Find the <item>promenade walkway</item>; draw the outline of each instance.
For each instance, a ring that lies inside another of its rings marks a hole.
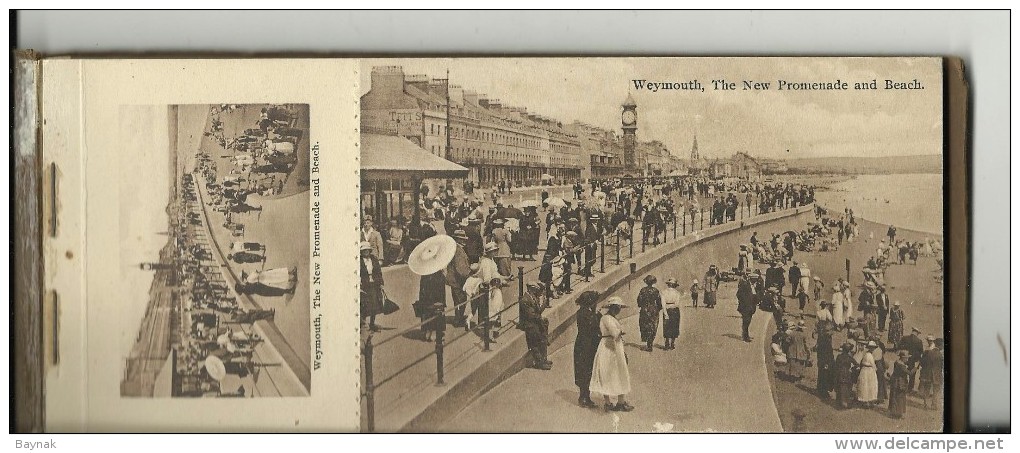
[[[518,280],[503,290],[507,309],[503,317],[502,337],[487,352],[479,334],[452,327],[447,331],[444,352],[444,369],[446,385],[437,385],[438,378],[434,343],[423,341],[410,305],[417,296],[418,278],[405,269],[395,268],[384,273],[388,297],[399,302],[404,308],[393,315],[378,319],[384,330],[372,335],[372,398],[363,398],[362,427],[369,426],[368,400],[373,401],[371,411],[375,431],[443,429],[441,425],[495,384],[509,376],[507,365],[515,371],[524,365],[524,352],[520,332],[515,329],[513,323],[517,316]],[[574,294],[552,301],[551,328],[562,325],[566,329],[564,320],[573,314],[575,297],[586,289],[604,291],[615,288],[629,277],[629,266],[632,262],[641,270],[682,246],[700,242],[701,237],[739,228],[740,223],[751,220],[738,215],[738,220],[722,226],[702,226],[699,218],[691,226],[688,218],[687,235],[683,235],[684,227],[678,226],[675,240],[672,225],[667,226],[668,241],[656,247],[647,245],[643,254],[639,231],[634,241],[634,254],[631,258],[629,240],[621,250],[621,264],[616,264],[614,240],[610,240],[605,249],[605,274],[597,273],[592,283],[574,279]],[[708,256],[732,256],[732,262],[716,263],[724,269],[736,263],[736,244],[748,239],[742,235],[723,243],[705,240],[696,253]],[[708,266],[701,260],[696,264],[687,264],[686,269],[691,275],[677,274],[676,278],[687,282],[703,273]],[[793,214],[792,210],[788,213],[775,213],[760,217],[756,221]],[[538,262],[514,263],[528,270],[538,266]],[[525,281],[537,280],[537,270],[526,273]],[[794,227],[793,223],[781,222],[776,232]],[[764,384],[766,400],[770,400],[767,380]],[[735,326],[739,334],[739,318],[734,318]],[[805,207],[799,210],[807,214],[811,208]],[[593,267],[598,271],[601,267],[601,260]],[[760,349],[749,348],[757,353],[760,362]]]

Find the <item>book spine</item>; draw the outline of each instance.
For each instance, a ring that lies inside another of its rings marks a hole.
[[[41,223],[42,216],[40,146],[39,134],[41,65],[39,55],[31,51],[16,51],[12,56],[14,66],[12,92],[15,105],[11,112],[11,122],[14,126],[11,135],[14,170],[11,189],[14,214],[11,220],[13,247],[13,298],[11,307],[13,334],[10,348],[14,366],[12,394],[14,409],[10,425],[11,432],[23,433],[42,432],[44,424],[42,301],[43,290],[41,281],[43,229]]]

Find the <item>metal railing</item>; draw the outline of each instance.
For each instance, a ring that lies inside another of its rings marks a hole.
[[[448,307],[444,304],[429,317],[414,325],[396,332],[377,342],[373,342],[373,334],[369,333],[363,341],[362,350],[365,382],[363,396],[366,400],[366,431],[375,432],[375,395],[378,388],[393,381],[397,377],[432,357],[436,359],[436,385],[445,386],[445,348],[463,338],[476,334],[470,327],[465,333],[447,341],[446,334],[446,316],[461,309],[470,309],[472,302],[478,302],[475,308],[479,314],[478,324],[481,328],[482,352],[491,352],[492,319],[499,317],[520,303],[520,297],[524,294],[527,277],[550,262],[543,258],[543,262],[527,270],[522,266],[517,267],[518,300],[506,304],[498,313],[488,313],[490,288],[483,286],[478,295]],[[587,269],[587,264],[591,262],[592,273],[606,273],[608,252],[609,266],[620,266],[623,260],[634,258],[634,238],[640,233],[641,253],[646,252],[649,245],[653,248],[668,244],[670,230],[674,240],[705,229],[705,208],[696,211],[680,210],[672,216],[672,222],[666,222],[662,228],[638,226],[638,221],[624,220],[631,225],[624,230],[617,229],[612,233],[601,235],[598,241],[594,243],[594,252],[590,258],[584,248],[593,244],[580,244],[565,252],[572,254],[581,251],[585,256],[583,265],[577,267],[578,271]],[[374,366],[376,350],[383,345],[389,344],[427,325],[435,329],[435,350],[413,360],[390,375],[376,381]],[[751,217],[792,207],[787,202],[762,212],[757,203],[740,203],[732,218],[725,215],[721,223],[710,220],[710,226],[738,221]],[[562,279],[582,278],[579,272],[565,272]],[[519,319],[519,313],[517,318],[502,324],[508,331]],[[645,231],[654,231],[654,236],[646,237]],[[547,308],[550,302],[543,296]]]

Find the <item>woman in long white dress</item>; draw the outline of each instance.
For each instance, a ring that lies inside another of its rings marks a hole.
[[[842,282],[841,286],[843,294],[844,312],[844,318],[848,320],[854,316],[855,310],[853,301],[854,301],[852,292],[850,286],[849,282]]]
[[[872,341],[867,344],[867,349],[864,353],[859,363],[860,369],[857,384],[857,400],[869,407],[875,404],[878,399],[878,378],[874,353],[878,344]]]
[[[631,392],[630,375],[624,348],[622,327],[617,317],[624,306],[620,297],[612,296],[605,305],[606,315],[601,317],[600,324],[601,340],[595,356],[589,391],[604,395],[606,410],[627,412],[635,408],[625,401],[626,393]],[[617,402],[614,406],[610,400],[612,396],[617,396]]]
[[[845,323],[843,293],[839,282],[834,282],[832,289],[833,291],[830,307],[833,323],[837,330],[841,330]]]

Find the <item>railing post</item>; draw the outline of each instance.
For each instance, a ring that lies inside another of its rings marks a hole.
[[[643,254],[645,251],[648,240],[646,233],[648,229],[647,225],[642,224],[642,238],[641,245],[642,243],[641,250]]]
[[[525,289],[524,276],[524,267],[519,265],[518,270],[518,297],[521,297],[524,293]]]
[[[704,209],[702,206],[700,209],[699,215],[700,213],[700,229],[703,230],[704,228]]]
[[[672,227],[673,233],[673,239],[676,239],[677,235],[677,220],[678,220],[675,212],[674,211],[673,225],[673,229]]]
[[[374,387],[373,364],[373,354],[372,335],[368,334],[363,347],[363,353],[365,364],[365,380],[366,416],[366,432],[374,432]]]
[[[605,235],[601,233],[600,238],[600,251],[601,249],[600,258],[600,273],[605,273]]]
[[[631,228],[631,232],[629,240],[629,255],[631,259],[633,256],[633,252],[634,236],[636,235],[632,226]]]
[[[620,246],[621,238],[620,232],[617,228],[616,233],[616,263],[618,266],[621,262],[620,250]]]
[[[436,322],[436,329],[435,346],[437,365],[437,386],[441,386],[445,385],[444,376],[444,354],[446,322],[445,315],[445,305],[437,304],[434,314],[437,317]]]
[[[687,210],[685,209],[681,211],[682,227],[682,234],[685,236],[687,234],[686,227],[686,220]],[[693,222],[693,218],[692,216],[692,220]]]
[[[489,320],[490,320],[491,315],[489,311],[491,296],[491,289],[487,284],[484,288],[484,293],[482,297],[482,304],[479,310],[480,320],[483,324],[483,337],[484,351],[490,351],[490,338],[491,329]]]

